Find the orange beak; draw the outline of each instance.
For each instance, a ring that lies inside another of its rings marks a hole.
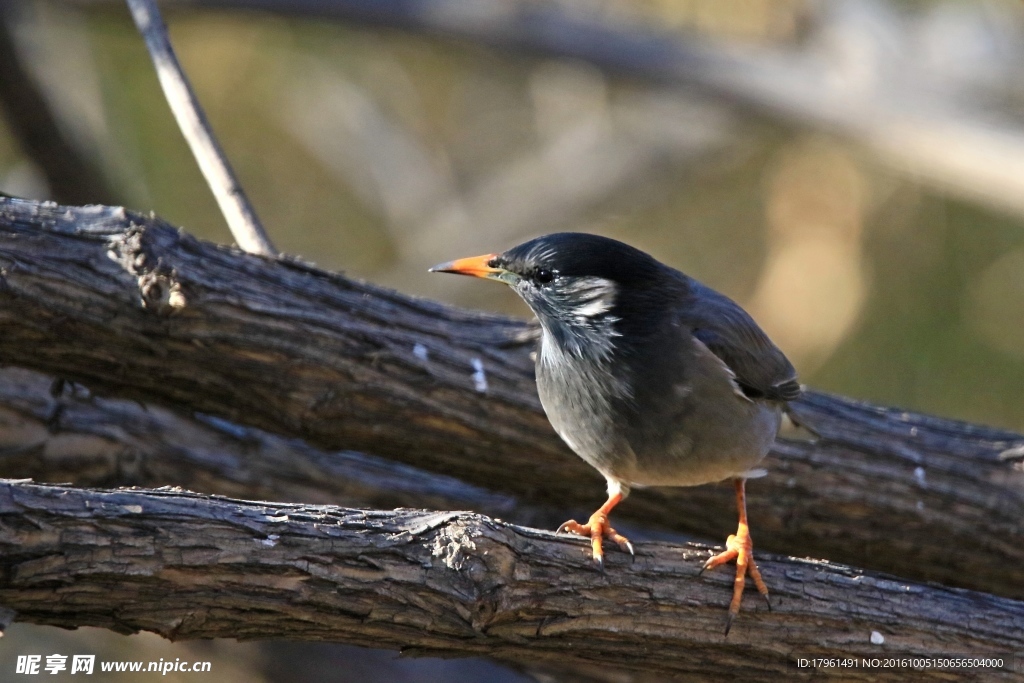
[[[502,275],[507,274],[504,269],[491,267],[488,263],[498,255],[496,254],[487,254],[479,256],[459,259],[432,267],[428,272],[445,272],[490,279],[501,279]]]

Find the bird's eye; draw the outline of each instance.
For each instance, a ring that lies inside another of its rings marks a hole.
[[[535,281],[541,284],[546,284],[552,282],[554,278],[554,274],[549,270],[544,268],[540,268],[535,271],[534,276]]]

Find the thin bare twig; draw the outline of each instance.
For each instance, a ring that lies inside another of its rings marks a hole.
[[[181,130],[189,145],[238,245],[246,252],[264,255],[275,255],[276,251],[266,233],[213,134],[212,130],[170,43],[166,26],[163,21],[155,0],[126,0],[137,27],[144,39],[153,61],[164,93]]]

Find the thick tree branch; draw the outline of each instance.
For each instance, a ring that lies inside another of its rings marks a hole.
[[[39,373],[16,368],[0,369],[0,478],[29,478],[44,482],[72,482],[77,486],[178,486],[195,491],[250,499],[381,508],[412,507],[439,509],[467,509],[535,526],[555,527],[565,519],[565,510],[555,513],[529,506],[510,495],[491,492],[456,479],[364,454],[346,451],[328,452],[314,448],[298,439],[289,439],[203,415],[188,417],[157,406],[146,406],[130,400],[98,398],[79,385],[65,385]]]
[[[521,321],[459,310],[411,298],[319,270],[296,260],[260,258],[196,240],[155,219],[104,207],[73,208],[2,199],[0,217],[0,360],[69,378],[110,394],[188,408],[334,450],[343,448],[373,453],[540,505],[575,506],[582,515],[600,501],[601,479],[561,444],[541,412],[532,379],[530,327]],[[796,418],[824,437],[818,443],[781,441],[767,463],[773,475],[750,485],[750,510],[759,548],[781,552],[816,555],[912,577],[976,588],[1012,597],[1024,597],[1024,546],[1016,541],[1024,531],[1024,473],[999,455],[1020,447],[1024,439],[1012,433],[853,402],[812,392],[792,408]],[[727,487],[637,491],[621,508],[622,517],[704,536],[730,533],[736,520]],[[482,362],[488,389],[479,391],[473,363]]]
[[[568,513],[529,506],[508,495],[496,494],[451,478],[361,453],[320,451],[297,439],[287,439],[200,414],[190,418],[156,406],[145,406],[134,401],[94,397],[83,387],[20,368],[0,369],[0,478],[31,478],[47,482],[73,482],[75,486],[106,486],[183,487],[190,490],[248,499],[379,508],[413,507],[446,510],[472,510],[519,524],[554,529]],[[333,670],[331,649],[271,641],[265,644],[271,660],[292,663],[297,656],[309,670]],[[620,680],[621,671],[602,669],[591,672],[585,679],[594,683]],[[561,681],[565,671],[548,664],[541,673]],[[0,606],[0,633],[12,621]],[[269,680],[304,680],[302,675],[284,676],[280,672]],[[583,682],[577,665],[571,678]]]
[[[17,611],[19,620],[69,627],[91,625],[127,632],[151,630],[173,639],[224,637],[329,640],[402,649],[408,653],[485,654],[510,661],[605,663],[661,674],[697,674],[711,678],[741,673],[747,681],[776,680],[780,674],[797,675],[794,658],[817,655],[1004,655],[1004,670],[987,674],[994,681],[1013,677],[1014,652],[1024,651],[1024,603],[966,591],[901,582],[821,561],[761,558],[761,566],[777,597],[771,613],[751,600],[727,641],[721,634],[730,577],[720,574],[697,578],[708,548],[646,543],[632,564],[624,554],[613,553],[606,574],[591,565],[585,541],[509,525],[470,513],[386,512],[315,506],[255,503],[164,491],[93,491],[5,482],[0,485],[0,604]],[[870,680],[924,680],[934,672],[860,670],[853,673]],[[953,671],[950,680],[967,680],[973,673]],[[872,631],[884,636],[884,644],[871,644]]]

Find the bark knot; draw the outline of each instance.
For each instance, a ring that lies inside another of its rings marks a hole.
[[[182,285],[175,269],[164,263],[163,259],[155,254],[148,235],[154,229],[133,222],[123,233],[112,236],[108,243],[108,257],[119,264],[130,274],[135,277],[140,295],[140,302],[143,308],[161,315],[171,315],[180,311],[187,305],[187,299]]]
[[[433,542],[432,553],[433,557],[440,557],[443,563],[449,568],[457,571],[462,570],[468,560],[477,547],[473,539],[481,535],[479,531],[454,521],[438,530]]]

